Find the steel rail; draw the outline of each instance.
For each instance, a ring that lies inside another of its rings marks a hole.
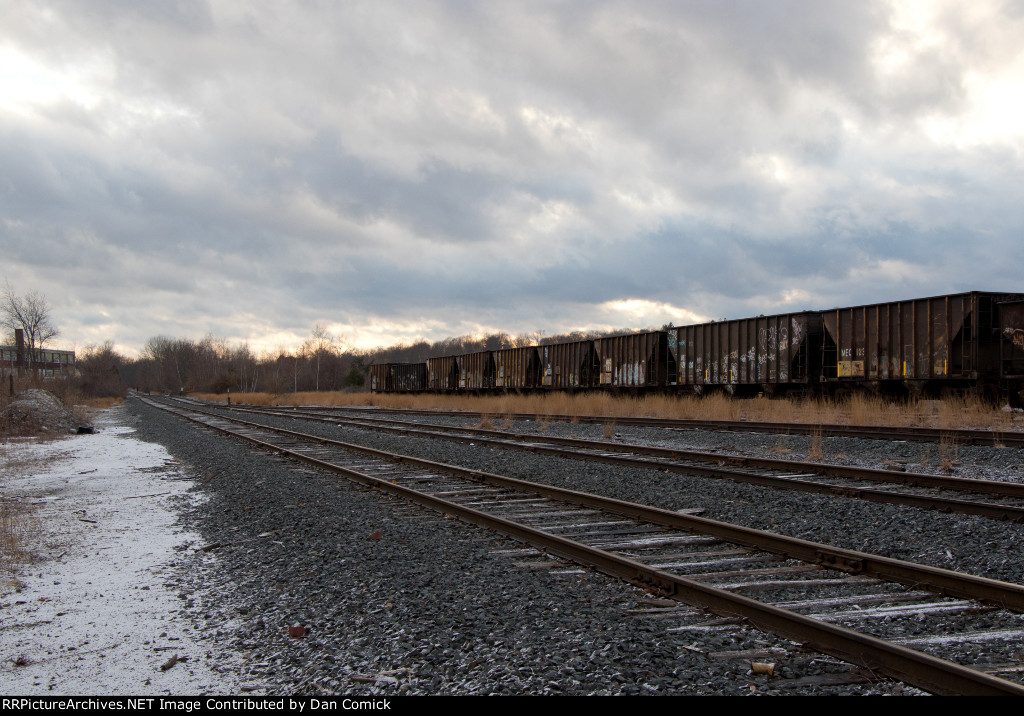
[[[836,625],[830,624],[653,568],[636,561],[418,491],[189,416],[184,410],[145,402],[269,450],[344,475],[359,482],[515,538],[553,554],[630,582],[655,588],[672,598],[725,615],[743,617],[758,627],[804,643],[855,664],[890,675],[934,693],[974,695],[1024,695],[1024,686]],[[814,550],[819,556],[832,550],[836,569],[866,573],[876,564],[899,563],[899,561],[779,536],[639,505],[484,473],[405,456],[396,456],[380,451],[198,411],[214,419],[321,443],[467,476],[474,481],[511,485],[528,492],[561,496],[579,504],[614,505],[610,511],[643,519],[657,515],[656,525],[672,523],[702,525],[703,529],[693,530],[735,541],[721,532],[761,536]],[[1008,587],[1024,600],[1024,587],[966,575],[967,581]],[[957,575],[946,570],[902,563],[907,567],[922,568],[925,573]]]
[[[810,435],[820,431],[823,436],[890,440],[897,439],[927,442],[952,441],[959,445],[1000,445],[1018,448],[1024,447],[1024,432],[1017,430],[994,430],[911,427],[880,427],[826,424],[763,422],[742,420],[738,421],[607,416],[578,416],[558,414],[431,410],[391,408],[372,408],[372,412],[384,412],[404,414],[465,416],[488,415],[521,420],[532,419],[556,422],[574,422],[594,424],[614,424],[675,429],[744,432],[755,432]],[[370,412],[369,408],[341,407],[295,406],[323,411],[335,411],[344,410]]]
[[[749,547],[769,551],[786,557],[823,565],[853,574],[862,574],[904,584],[926,587],[943,594],[979,600],[1024,614],[1024,586],[1010,583],[831,546],[691,515],[687,515],[607,497],[537,483],[405,455],[399,455],[355,444],[224,416],[193,408],[194,412],[248,427],[341,448],[401,463],[442,470],[477,482],[483,481],[515,489],[525,489],[542,495],[649,521],[667,527],[690,530],[712,535]]]
[[[1024,506],[995,504],[928,495],[921,495],[832,484],[776,475],[758,474],[732,468],[750,467],[764,470],[793,471],[844,479],[953,490],[1024,499],[1024,484],[973,479],[774,459],[734,456],[651,446],[505,432],[475,428],[463,428],[402,422],[375,418],[325,417],[300,411],[266,411],[232,406],[231,411],[313,420],[334,424],[361,425],[405,435],[439,438],[466,443],[476,443],[561,457],[721,479],[772,488],[859,499],[870,502],[908,506],[947,513],[969,514],[995,520],[1024,522]],[[665,462],[679,459],[715,463],[717,467]],[[656,457],[656,461],[610,453],[630,453]],[[570,450],[544,446],[537,443],[568,446]],[[595,450],[606,452],[590,453],[577,450]]]
[[[719,464],[756,467],[774,470],[794,470],[845,478],[904,484],[1010,497],[1024,497],[1024,483],[1010,482],[851,466],[717,453],[644,445],[633,443],[590,440],[504,431],[481,428],[448,426],[368,417],[328,417],[296,411],[253,410],[247,407],[231,406],[234,411],[274,414],[283,417],[306,415],[310,418],[328,422],[361,422],[379,426],[395,426],[479,435],[486,437],[507,438],[517,440],[569,445],[595,449],[619,450],[660,457],[690,459]]]

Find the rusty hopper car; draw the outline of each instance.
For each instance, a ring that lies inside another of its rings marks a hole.
[[[491,350],[456,356],[456,361],[458,368],[458,390],[472,391],[477,390],[488,390],[495,387],[495,365],[494,354]]]
[[[400,392],[424,389],[438,392],[547,389],[567,390],[601,388],[636,391],[658,389],[700,392],[717,387],[736,394],[759,392],[770,394],[798,391],[837,396],[853,389],[917,396],[947,391],[972,392],[992,400],[1008,399],[1019,406],[1024,400],[1024,293],[971,292],[887,303],[741,319],[570,342],[432,358],[425,364],[395,364],[371,367],[371,391]]]
[[[638,389],[643,388],[659,388],[676,383],[676,358],[669,352],[667,331],[647,332],[594,339],[594,347],[599,363],[599,383],[601,387]]]
[[[716,322],[680,327],[670,331],[671,345],[679,366],[678,386],[698,394],[711,387],[720,387],[731,393],[763,392],[772,394],[795,390],[816,389],[821,377],[821,318],[817,312],[804,312]]]
[[[547,389],[564,390],[587,389],[597,387],[600,373],[600,366],[593,340],[584,340],[565,343],[547,344],[538,347],[542,372],[542,386]]]
[[[375,364],[370,367],[370,392],[398,393],[405,392],[419,392],[425,390],[427,383],[427,367],[425,363],[407,364],[387,363],[389,364]]]
[[[527,390],[539,387],[541,382],[541,371],[540,360],[537,347],[533,346],[500,349],[494,352],[495,370],[495,387],[499,389],[512,390]]]
[[[874,390],[907,392],[912,395],[935,394],[944,389],[966,389],[994,398],[999,396],[1001,339],[997,313],[998,303],[1024,299],[1020,294],[971,292],[958,294],[822,311],[823,329],[823,381],[841,389],[854,385],[866,386]]]
[[[443,392],[456,390],[459,382],[458,367],[455,356],[445,356],[443,357],[428,358],[426,365],[427,371],[427,389],[432,391]]]
[[[375,393],[379,392],[383,393],[392,392],[388,385],[387,380],[390,364],[375,364],[370,366],[370,389],[371,393]]]

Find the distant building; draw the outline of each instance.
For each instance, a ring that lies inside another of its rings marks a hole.
[[[16,346],[0,346],[0,373],[15,373],[27,370],[41,372],[42,377],[49,378],[75,375],[75,351],[70,351],[50,349],[37,349],[30,352],[24,345],[22,330],[15,330]]]

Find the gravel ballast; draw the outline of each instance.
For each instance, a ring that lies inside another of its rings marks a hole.
[[[240,413],[241,418],[453,464],[675,510],[700,509],[706,517],[838,546],[1024,584],[1024,563],[1017,558],[1024,526],[971,516],[941,514],[928,511],[786,491],[725,481],[568,460],[511,450],[478,447],[460,443],[338,427],[310,421],[292,421]],[[798,436],[658,430],[623,426],[615,431],[616,440],[702,450],[719,449],[722,453],[800,459],[806,455],[809,438]],[[898,463],[914,470],[940,472],[925,456],[938,450],[922,444],[832,437],[824,441],[824,453],[841,463],[880,467]],[[954,475],[1024,480],[1024,460],[1019,449],[960,447]],[[603,426],[519,421],[509,426],[510,430],[602,440]],[[463,426],[476,425],[475,417],[444,421]]]
[[[223,623],[222,639],[241,652],[250,674],[294,693],[591,694],[914,693],[894,683],[824,686],[808,681],[825,672],[844,674],[851,668],[825,656],[800,653],[780,639],[737,627],[669,632],[677,623],[640,614],[652,603],[640,590],[590,572],[525,563],[545,561],[515,543],[367,491],[342,480],[257,452],[132,400],[141,437],[162,443],[191,469],[206,500],[188,510],[185,520],[203,535],[205,545],[195,545],[195,573],[188,584],[195,616],[209,634]],[[922,512],[919,520],[899,508],[776,492],[759,488],[430,440],[268,418],[267,422],[437,460],[674,509],[703,509],[705,516],[898,557],[1020,582],[1020,568],[1009,551],[1020,537],[1020,526]],[[776,677],[751,674],[751,661],[776,661]],[[589,436],[586,426],[550,425],[545,430]],[[623,440],[665,439],[636,429],[622,429]],[[766,436],[729,436],[729,441],[766,441]],[[288,626],[306,629],[304,636],[288,636]]]

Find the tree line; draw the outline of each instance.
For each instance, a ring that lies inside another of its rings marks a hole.
[[[503,332],[480,336],[448,337],[435,342],[424,341],[358,351],[330,334],[319,323],[298,350],[255,353],[246,343],[231,345],[226,340],[209,335],[199,340],[158,336],[148,339],[138,359],[120,356],[110,343],[97,347],[88,347],[76,357],[83,392],[89,395],[122,395],[127,387],[149,392],[178,393],[206,392],[219,394],[261,392],[279,395],[288,393],[314,391],[366,391],[369,366],[378,363],[423,363],[427,358],[588,339],[614,332],[577,332],[548,336],[541,334],[522,334],[516,337]]]
[[[198,340],[160,336],[150,338],[137,359],[121,359],[120,376],[126,386],[149,392],[209,392],[213,393],[240,392],[265,392],[275,394],[323,390],[359,390],[365,385],[368,362],[366,353],[352,349],[317,326],[309,339],[297,350],[255,353],[247,343],[232,345],[225,340],[210,335]]]
[[[210,334],[201,339],[156,336],[149,339],[137,359],[120,355],[109,341],[99,346],[88,346],[76,353],[76,386],[85,396],[102,397],[123,396],[128,388],[151,392],[176,393],[208,392],[218,394],[260,392],[275,394],[314,391],[365,391],[370,365],[377,363],[424,363],[428,358],[589,339],[626,331],[574,332],[548,336],[541,332],[516,335],[500,332],[478,337],[470,336],[448,337],[435,342],[421,341],[368,350],[355,349],[317,323],[299,349],[255,352],[245,342],[235,346]],[[28,350],[39,350],[60,332],[51,322],[49,305],[44,296],[34,292],[19,297],[8,284],[0,300],[0,324],[10,331],[24,330]]]
[[[369,367],[376,363],[423,363],[428,357],[454,355],[593,337],[589,334],[575,333],[549,337],[537,334],[513,336],[502,332],[477,337],[469,336],[448,337],[436,342],[423,341],[358,351],[330,334],[319,323],[298,350],[255,353],[245,342],[237,346],[210,335],[198,340],[160,336],[149,338],[138,358],[130,359],[118,356],[110,345],[86,350],[78,360],[79,372],[100,387],[101,376],[111,376],[115,365],[122,385],[149,392],[186,392],[237,393],[260,392],[275,394],[314,391],[361,391],[366,389]]]

